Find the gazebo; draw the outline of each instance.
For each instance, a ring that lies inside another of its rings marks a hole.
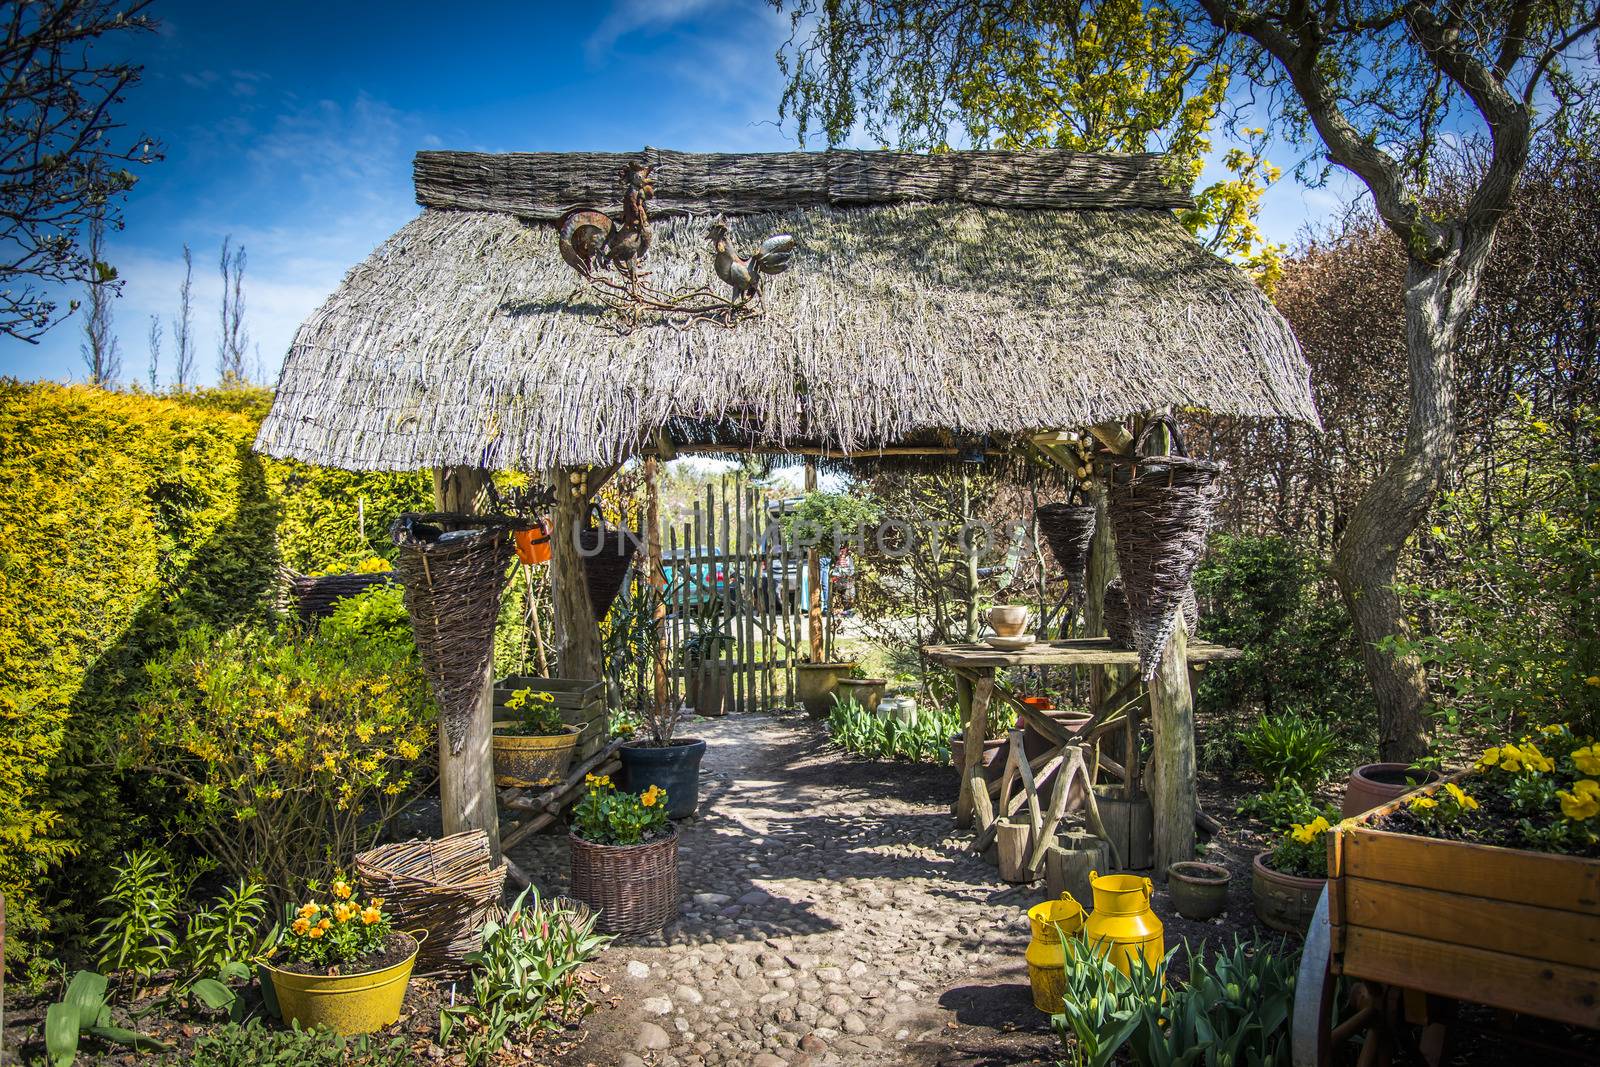
[[[1174,408],[1317,423],[1306,365],[1288,325],[1245,274],[1195,243],[1172,212],[1192,203],[1162,157],[1045,151],[920,154],[865,151],[699,154],[645,148],[641,153],[418,153],[413,169],[420,213],[353,270],[297,333],[256,447],[267,454],[356,470],[433,470],[440,511],[467,511],[490,470],[528,470],[555,487],[557,531],[567,530],[608,473],[633,456],[757,452],[824,459],[935,462],[1036,446],[1050,454],[1064,431],[1091,430],[1108,449],[1131,447],[1124,419]],[[619,170],[638,160],[654,165],[653,242],[641,267],[657,291],[716,286],[708,229],[725,222],[738,249],[780,233],[796,238],[792,266],[766,283],[760,313],[725,321],[668,316],[621,322],[559,252],[554,225],[576,206],[619,211]],[[1192,707],[1182,670],[1151,684],[1155,730],[1188,743],[1156,747],[1156,775],[1188,782],[1187,796],[1157,814],[1158,859],[1194,841]],[[440,757],[445,831],[497,825],[489,752],[489,677],[480,716],[461,755]],[[559,659],[567,676],[598,674],[599,642],[576,548],[562,535],[553,541]]]

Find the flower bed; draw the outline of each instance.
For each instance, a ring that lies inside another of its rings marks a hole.
[[[1594,752],[1593,743],[1556,727],[1541,737],[1487,750],[1474,768],[1335,826],[1329,837],[1329,913],[1334,973],[1600,1029],[1600,965],[1593,948],[1600,936],[1600,858],[1594,851],[1600,804],[1591,805],[1586,767]]]

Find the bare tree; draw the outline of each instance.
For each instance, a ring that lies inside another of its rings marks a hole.
[[[179,288],[180,305],[178,315],[174,318],[172,326],[175,347],[174,386],[181,391],[192,384],[194,351],[192,328],[192,279],[193,269],[191,249],[184,243],[183,256],[185,267],[185,276]]]
[[[218,344],[218,373],[220,382],[225,385],[239,384],[248,380],[249,370],[246,361],[250,344],[248,332],[244,324],[245,304],[243,289],[243,279],[246,266],[246,254],[243,245],[230,251],[231,235],[224,238],[220,261],[223,289],[220,316],[221,331]]]
[[[79,245],[92,220],[120,229],[119,202],[136,181],[128,166],[160,159],[156,144],[145,136],[121,140],[114,114],[126,90],[140,80],[141,66],[91,56],[92,45],[104,41],[124,48],[123,38],[155,28],[143,13],[151,0],[16,0],[0,9],[0,242],[0,333],[32,342],[79,305],[75,300],[61,310],[51,288],[62,283],[100,285],[114,294],[118,283],[102,279],[96,260]]]
[[[85,287],[88,312],[84,324],[84,340],[81,345],[82,357],[92,383],[101,386],[113,385],[121,374],[120,345],[114,333],[112,302],[116,296],[117,272],[102,259],[105,224],[101,218],[94,217],[89,220],[87,250],[90,274]]]
[[[159,370],[160,352],[162,344],[162,327],[159,315],[152,314],[149,319],[148,333],[147,333],[149,357],[148,379],[150,391],[154,394],[159,388]]]

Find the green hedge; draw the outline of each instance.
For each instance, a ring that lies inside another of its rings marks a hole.
[[[425,475],[355,475],[263,460],[249,449],[271,395],[257,389],[161,396],[0,379],[0,632],[0,887],[8,906],[8,956],[21,952],[31,935],[53,928],[52,943],[72,937],[103,887],[104,862],[134,840],[161,837],[175,801],[161,783],[113,772],[111,754],[145,681],[145,663],[172,646],[178,633],[199,621],[227,625],[268,614],[280,557],[302,572],[338,567],[380,548],[383,529],[398,510],[428,506],[432,491]],[[367,500],[367,541],[357,543],[354,500]]]

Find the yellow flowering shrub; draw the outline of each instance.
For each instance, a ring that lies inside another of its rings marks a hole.
[[[414,651],[401,651],[393,641],[343,633],[330,618],[312,635],[258,627],[221,631],[199,628],[184,637],[170,658],[151,667],[151,691],[139,712],[137,758],[139,765],[178,782],[190,804],[182,825],[233,876],[258,878],[282,895],[308,879],[323,878],[374,838],[410,791],[431,737],[436,712]]]

